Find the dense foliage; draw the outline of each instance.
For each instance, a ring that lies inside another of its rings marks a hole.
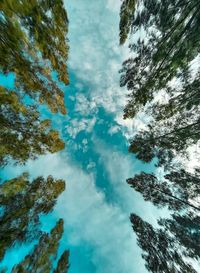
[[[200,20],[199,1],[195,0],[190,1],[184,0],[170,0],[164,1],[152,0],[132,1],[124,0],[121,5],[120,40],[121,45],[130,37],[130,58],[124,62],[121,71],[121,86],[126,86],[130,92],[128,102],[124,110],[124,118],[129,118],[137,119],[138,115],[142,112],[151,117],[144,130],[136,131],[130,142],[129,151],[135,154],[138,159],[148,163],[156,159],[156,167],[162,167],[165,173],[163,177],[152,173],[142,173],[126,180],[131,187],[142,194],[144,200],[149,201],[159,208],[167,208],[173,213],[169,219],[162,218],[158,222],[160,228],[155,228],[136,215],[131,215],[131,221],[138,238],[138,243],[144,252],[143,257],[146,261],[147,269],[153,272],[175,272],[196,272],[191,263],[185,263],[187,257],[198,258],[200,253],[198,237],[200,233],[200,222],[197,213],[200,209],[198,200],[200,192],[199,167],[189,171],[187,164],[191,147],[196,145],[198,151],[200,136],[200,64],[199,55],[200,33],[199,24]]]
[[[138,215],[132,214],[130,219],[133,225],[133,229],[137,235],[138,239],[138,243],[143,251],[142,257],[146,260],[146,268],[152,272],[161,273],[198,273],[187,260],[186,257],[190,256],[188,254],[188,250],[181,245],[177,242],[176,238],[172,237],[168,229],[166,230],[161,228],[157,229],[153,228],[150,224],[142,220]],[[183,233],[181,237],[184,242],[189,236],[190,234]],[[193,242],[195,248],[199,249],[198,242]],[[199,221],[196,225],[196,228],[199,229]],[[190,233],[192,233],[192,225],[190,228]],[[188,243],[186,240],[186,247],[188,247]],[[172,227],[173,229],[174,227],[173,222]],[[195,235],[199,235],[199,231],[198,233]]]
[[[59,240],[61,239],[63,232],[63,221],[61,218],[57,223],[55,227],[51,230],[50,234],[46,233],[42,235],[38,243],[34,248],[32,252],[28,255],[27,255],[23,261],[13,268],[12,273],[19,273],[24,272],[28,273],[41,272],[48,273],[52,272],[53,264],[55,262],[57,255],[59,244]],[[54,273],[58,272],[61,273],[67,273],[69,264],[68,263],[68,258],[69,254],[66,250],[60,258],[58,262],[57,267],[54,271]]]
[[[46,214],[50,212],[53,208],[59,195],[64,191],[65,187],[65,182],[62,180],[56,180],[49,176],[46,180],[41,177],[36,178],[31,182],[29,182],[28,176],[26,173],[21,176],[5,182],[0,186],[0,198],[1,210],[2,212],[0,218],[0,259],[2,259],[4,255],[6,250],[15,244],[20,243],[24,241],[29,241],[40,236],[39,226],[40,222],[39,217],[42,214]]]
[[[29,159],[34,159],[38,156],[48,152],[53,153],[62,150],[65,146],[57,131],[51,128],[51,123],[49,119],[42,120],[40,113],[40,104],[46,104],[52,113],[66,114],[63,89],[61,89],[59,82],[65,85],[69,83],[67,68],[67,61],[69,48],[67,39],[68,27],[68,17],[62,0],[1,0],[0,5],[0,73],[6,76],[12,74],[14,78],[14,84],[13,88],[7,88],[0,83],[0,166],[4,166],[14,161],[17,164],[24,164]],[[21,262],[13,268],[12,272],[45,272],[66,273],[69,265],[68,260],[69,254],[67,250],[63,253],[55,266],[59,241],[63,233],[63,220],[60,220],[49,235],[40,231],[40,216],[52,211],[58,197],[65,190],[65,181],[57,180],[50,176],[46,179],[39,177],[30,182],[26,173],[16,178],[1,183],[0,188],[0,260],[2,260],[7,250],[15,245],[19,247],[22,243],[40,239],[38,243],[30,254]],[[7,269],[0,269],[0,273],[7,272]]]
[[[2,0],[0,4],[0,66],[1,72],[5,74],[14,73],[15,81],[15,85],[11,91],[0,85],[0,119],[1,123],[0,136],[0,165],[6,165],[11,158],[19,163],[23,163],[28,159],[47,152],[56,152],[64,148],[64,143],[59,137],[58,132],[50,129],[50,120],[41,121],[38,110],[38,103],[46,103],[53,113],[60,112],[65,115],[66,111],[64,101],[64,94],[52,76],[52,71],[57,72],[58,79],[65,84],[69,83],[66,64],[68,53],[68,46],[66,37],[68,30],[68,18],[62,0],[51,1],[47,0],[18,1],[14,0],[6,1]]]
[[[51,124],[50,120],[40,120],[39,112],[35,108],[34,106],[28,106],[21,103],[18,94],[5,88],[0,87],[0,93],[1,91],[0,100],[0,121],[1,125],[0,132],[0,165],[4,166],[9,163],[10,159],[14,160],[18,163],[25,163],[29,159],[35,159],[39,155],[49,152],[53,153],[63,149],[64,147],[64,142],[59,138],[59,133],[51,128]]]

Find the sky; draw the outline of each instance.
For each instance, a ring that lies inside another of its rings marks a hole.
[[[42,114],[52,118],[54,127],[60,131],[66,144],[66,149],[58,154],[42,156],[38,160],[30,161],[23,167],[15,166],[9,166],[4,169],[1,174],[4,179],[15,177],[25,171],[29,171],[32,178],[42,175],[46,177],[50,174],[57,178],[62,178],[67,182],[66,190],[59,199],[54,211],[51,215],[42,219],[42,229],[48,231],[55,225],[55,219],[62,217],[65,221],[65,233],[61,244],[60,251],[65,248],[70,249],[70,268],[69,273],[145,273],[146,271],[136,239],[129,220],[130,213],[137,213],[146,220],[154,224],[162,211],[156,209],[149,203],[143,201],[142,197],[126,184],[126,179],[144,170],[150,172],[154,169],[154,165],[146,165],[136,160],[134,156],[128,153],[128,139],[133,134],[135,129],[143,126],[144,120],[142,116],[134,121],[123,121],[123,108],[126,102],[127,91],[119,86],[121,64],[127,57],[129,53],[128,46],[119,47],[118,31],[120,0],[75,0],[65,2],[69,18],[69,36],[70,54],[68,64],[68,68],[70,76],[70,86],[62,87],[65,92],[65,100],[68,111],[67,116],[56,115],[51,116],[45,107],[42,108]],[[19,252],[17,247],[8,251],[3,262],[10,269],[28,253],[32,246],[24,245]],[[5,84],[12,84],[13,77],[4,78]]]

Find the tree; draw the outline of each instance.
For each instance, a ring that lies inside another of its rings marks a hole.
[[[135,153],[138,158],[146,162],[151,161],[154,157],[158,157],[160,165],[173,159],[173,155],[178,154],[187,157],[187,149],[190,145],[197,144],[199,140],[200,126],[199,105],[200,100],[199,93],[200,86],[199,73],[198,73],[196,78],[191,82],[190,76],[187,75],[182,83],[183,84],[181,89],[176,90],[176,88],[168,88],[171,97],[167,102],[159,103],[153,103],[147,108],[145,113],[148,115],[152,115],[154,119],[147,127],[146,131],[141,131],[137,133],[135,137],[131,142],[129,151]]]
[[[12,269],[12,273],[28,273],[41,272],[48,273],[52,272],[53,264],[56,258],[60,239],[61,239],[63,232],[63,221],[61,218],[57,223],[55,227],[51,230],[50,234],[43,234],[40,239],[38,244],[36,245],[31,253],[26,256],[24,260],[17,265]],[[68,265],[68,260],[69,252],[65,251],[58,262],[57,268],[59,268],[63,271],[59,271],[59,273],[67,273]]]
[[[134,18],[135,7],[136,5],[136,0],[124,0],[121,6],[120,15],[120,27],[119,25],[120,31],[120,43],[121,45],[124,44],[127,38],[131,28],[132,22]]]
[[[69,257],[69,253],[68,251],[64,251],[59,260],[56,268],[53,273],[67,273],[69,267],[69,263],[68,261]]]
[[[18,94],[14,92],[8,90],[4,88],[0,88],[1,95],[0,98],[0,121],[1,125],[0,132],[0,165],[4,166],[5,165],[10,162],[10,158],[11,159],[18,163],[25,163],[29,159],[35,159],[39,155],[46,154],[44,153],[49,152],[54,153],[63,149],[65,145],[63,141],[61,140],[57,131],[51,129],[51,124],[50,120],[40,120],[39,112],[32,106],[25,105],[20,102]]]
[[[11,90],[0,85],[0,120],[1,124],[0,135],[0,165],[7,165],[12,159],[17,163],[24,163],[29,159],[34,159],[39,155],[49,152],[54,153],[64,148],[64,142],[59,138],[59,133],[51,128],[50,120],[41,120],[39,108],[40,104],[45,103],[50,109],[52,113],[59,113],[66,114],[63,91],[59,86],[58,81],[67,85],[69,81],[66,64],[69,50],[67,37],[68,29],[68,20],[66,11],[62,0],[8,0],[1,0],[0,5],[0,69],[3,74],[14,73],[15,85]],[[5,250],[17,243],[22,243],[26,240],[31,240],[36,237],[40,237],[39,243],[34,252],[27,256],[24,261],[14,268],[12,272],[53,272],[52,259],[56,254],[59,241],[63,232],[63,220],[59,221],[50,235],[44,234],[39,230],[39,215],[49,213],[54,207],[57,198],[65,188],[64,180],[55,180],[50,176],[46,179],[39,177],[30,183],[26,174],[6,182],[0,186],[0,203],[1,207],[0,224],[0,259],[4,258]],[[68,254],[64,252],[57,265],[58,270],[67,271],[68,265]],[[0,269],[2,273],[7,269]]]
[[[126,86],[131,92],[128,103],[124,111],[124,117],[129,118],[134,117],[141,108],[153,99],[155,94],[162,88],[168,87],[166,86],[173,78],[182,75],[189,69],[190,63],[198,54],[199,50],[200,38],[198,25],[200,20],[199,3],[197,0],[190,1],[184,0],[170,0],[164,1],[150,0],[143,0],[132,6],[132,21],[127,24],[131,27],[134,42],[130,47],[136,57],[132,57],[125,61],[122,69],[121,86]],[[122,10],[130,9],[129,1],[123,1],[122,6]],[[124,15],[121,11],[121,20]],[[178,11],[179,16],[176,16]]]
[[[142,257],[146,262],[146,268],[150,271],[154,273],[196,273],[196,271],[189,262],[187,262],[179,245],[176,242],[165,230],[161,229],[157,229],[153,228],[150,224],[142,220],[138,215],[132,214],[130,218],[133,225],[133,229],[137,236],[138,245],[140,246],[143,251]]]
[[[151,201],[155,205],[161,208],[167,206],[171,210],[180,210],[188,208],[192,208],[196,210],[200,210],[199,208],[192,204],[189,200],[193,198],[198,196],[198,192],[200,189],[199,185],[196,185],[196,187],[191,187],[190,189],[190,184],[194,184],[186,179],[185,178],[185,182],[181,179],[179,184],[177,177],[180,178],[181,174],[174,172],[165,176],[166,181],[159,181],[153,174],[143,173],[136,175],[132,178],[127,179],[127,183],[135,190],[141,193],[145,201]],[[185,177],[194,177],[187,172],[182,171],[185,175]],[[199,182],[199,178],[195,177],[197,183]],[[196,192],[196,188],[198,189]]]
[[[59,112],[66,113],[64,102],[64,94],[52,77],[52,69],[58,73],[58,78],[66,84],[69,82],[68,77],[66,63],[68,55],[68,48],[66,35],[68,31],[68,19],[62,0],[35,0],[29,1],[3,0],[0,4],[1,15],[0,22],[0,67],[4,73],[14,72],[16,79],[16,91],[25,93],[41,103],[46,103],[50,108],[52,112]]]
[[[65,182],[62,180],[56,180],[50,176],[46,179],[39,177],[34,179],[30,184],[27,173],[23,174],[23,175],[8,181],[7,181],[0,186],[0,203],[2,212],[0,218],[0,259],[4,258],[5,251],[16,243],[21,243],[25,241],[30,241],[36,237],[40,236],[41,234],[39,227],[40,222],[39,217],[42,214],[46,214],[50,212],[53,208],[59,195],[64,191],[65,187]]]
[[[178,153],[182,154],[186,154],[186,149],[191,145],[197,143],[199,139],[200,129],[200,119],[198,116],[197,120],[188,124],[185,119],[186,124],[181,126],[176,126],[173,130],[172,124],[168,121],[168,127],[161,127],[160,124],[155,124],[149,125],[147,131],[142,131],[138,132],[130,144],[129,151],[136,154],[137,158],[142,160],[145,162],[149,162],[155,157],[157,157],[160,165],[166,162],[170,162],[174,157]]]
[[[57,71],[58,79],[65,84],[69,83],[66,64],[68,56],[69,49],[66,36],[68,32],[68,19],[62,0],[35,0],[29,1],[3,0],[0,4],[0,70],[5,74],[12,72],[15,76],[15,86],[12,91],[0,85],[0,120],[1,124],[0,135],[0,165],[5,165],[9,163],[10,159],[16,161],[16,163],[23,163],[30,159],[34,159],[39,155],[49,152],[53,153],[59,151],[65,147],[64,142],[61,140],[57,131],[51,129],[51,125],[49,120],[41,120],[38,109],[40,103],[46,103],[53,113],[60,112],[65,115],[66,111],[64,101],[64,93],[52,76],[52,72]],[[31,100],[31,104],[26,102]]]
[[[198,259],[200,256],[200,217],[191,212],[188,213],[184,215],[182,215],[177,214],[177,213],[173,214],[171,219],[161,219],[159,220],[159,224],[165,228],[165,231],[170,231],[174,236],[175,240],[179,242],[179,244],[185,247],[185,252],[189,257]]]

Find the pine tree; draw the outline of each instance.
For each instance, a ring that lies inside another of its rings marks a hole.
[[[25,241],[30,241],[36,237],[40,236],[41,234],[39,227],[40,222],[39,217],[42,214],[46,214],[50,212],[53,208],[59,195],[64,191],[65,187],[65,182],[62,180],[56,180],[50,176],[46,179],[39,177],[35,179],[30,183],[26,173],[21,176],[5,182],[0,187],[0,203],[2,212],[0,218],[0,259],[2,259],[4,255],[6,250],[11,247],[16,243],[21,243]]]
[[[132,214],[130,219],[133,225],[133,229],[137,236],[138,245],[140,246],[143,251],[142,257],[146,262],[146,268],[150,271],[154,273],[197,273],[196,271],[188,261],[187,263],[186,255],[184,258],[184,254],[180,247],[176,242],[173,237],[170,236],[165,230],[161,229],[157,229],[153,228],[150,224],[142,220],[138,215]]]
[[[155,157],[157,157],[159,161],[159,166],[166,162],[170,162],[174,157],[178,153],[183,155],[187,154],[186,150],[190,145],[195,144],[199,141],[200,127],[200,117],[197,117],[197,120],[192,122],[186,119],[180,123],[176,126],[168,121],[164,125],[163,123],[161,127],[159,123],[152,124],[148,126],[148,130],[138,132],[130,144],[129,151],[136,154],[137,158],[145,162],[149,162]]]
[[[39,155],[49,152],[53,153],[59,151],[64,148],[64,143],[60,138],[58,132],[50,128],[50,120],[41,121],[38,109],[40,103],[46,103],[53,113],[60,112],[65,115],[66,111],[64,101],[64,93],[52,76],[52,72],[56,71],[59,80],[65,84],[69,83],[66,64],[69,50],[66,36],[68,32],[68,20],[64,5],[62,0],[58,0],[54,1],[50,0],[35,0],[29,1],[3,0],[0,4],[0,68],[3,74],[7,74],[11,72],[15,74],[15,86],[12,91],[0,86],[0,120],[1,124],[0,135],[0,165],[6,165],[11,159],[19,163],[23,163],[30,159],[34,159]],[[29,97],[34,102],[28,106],[26,102]]]
[[[200,256],[200,217],[191,212],[188,213],[183,215],[176,214],[178,213],[173,214],[171,219],[161,219],[159,220],[159,224],[164,227],[166,231],[170,231],[174,236],[175,240],[179,242],[179,244],[185,247],[185,252],[189,257],[198,259]]]
[[[160,181],[152,174],[142,172],[142,173],[133,177],[128,179],[127,182],[135,190],[141,193],[145,201],[151,201],[155,205],[161,208],[167,206],[171,210],[180,210],[188,208],[192,208],[196,210],[200,210],[200,206],[199,208],[188,201],[193,198],[198,196],[198,192],[200,189],[199,185],[197,185],[198,190],[196,192],[196,187],[190,188],[190,183],[186,180],[184,185],[182,179],[180,183],[175,183],[178,181],[173,179],[174,173],[165,176],[168,180],[164,181]],[[186,174],[191,177],[193,176],[188,173]],[[200,179],[194,178],[198,181]]]
[[[68,261],[69,257],[69,253],[68,251],[64,251],[59,260],[56,268],[53,273],[67,273],[69,267],[69,263]]]
[[[32,273],[39,272],[48,273],[52,272],[53,264],[56,258],[58,250],[59,244],[59,242],[63,234],[63,221],[61,218],[57,223],[55,227],[51,230],[50,234],[43,234],[40,239],[38,244],[34,247],[33,251],[25,257],[25,259],[13,268],[12,273]],[[68,252],[64,252],[61,257],[58,263],[58,267],[56,268],[61,268],[62,271],[59,271],[59,273],[67,273],[68,265],[68,256],[69,256]]]
[[[64,94],[52,77],[52,70],[56,71],[59,79],[67,85],[69,81],[67,71],[66,63],[68,55],[68,48],[66,35],[68,31],[68,21],[67,14],[63,5],[63,0],[58,0],[54,1],[50,0],[35,0],[29,1],[3,0],[0,4],[1,17],[0,18],[0,67],[4,73],[14,72],[16,79],[16,91],[23,92],[41,103],[46,103],[50,108],[52,112],[57,112],[66,113],[64,102]]]
[[[0,165],[4,166],[9,163],[11,159],[18,163],[25,163],[29,159],[35,159],[39,155],[44,154],[48,152],[54,153],[63,149],[65,145],[63,141],[59,138],[59,133],[51,128],[51,124],[50,120],[43,120],[41,121],[39,113],[34,106],[29,106],[25,105],[20,102],[19,97],[16,93],[11,91],[4,88],[0,88],[1,95],[0,98],[0,125],[1,123],[0,132]]]
[[[134,13],[136,4],[136,0],[124,0],[121,6],[120,17],[120,27],[119,25],[120,31],[120,43],[121,45],[124,44],[127,38],[129,33],[130,33],[131,29],[132,22],[134,18]]]
[[[121,86],[126,86],[131,92],[129,101],[124,111],[124,118],[134,117],[137,112],[148,102],[152,100],[156,92],[162,88],[165,88],[169,82],[173,77],[183,75],[183,72],[188,70],[190,62],[198,55],[200,40],[200,31],[198,26],[200,21],[199,2],[196,0],[191,1],[183,0],[170,0],[164,1],[150,0],[144,0],[137,3],[135,12],[135,5],[131,6],[134,13],[131,24],[132,34],[138,40],[129,46],[133,52],[135,57],[132,57],[125,61],[122,69]],[[123,11],[129,8],[129,1],[124,1],[122,5]],[[120,17],[123,19],[123,12]],[[178,11],[179,16],[176,15]]]

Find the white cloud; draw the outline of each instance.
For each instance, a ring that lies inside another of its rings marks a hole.
[[[115,126],[111,126],[108,131],[109,134],[112,135],[117,133],[121,130],[120,126],[116,125]]]
[[[154,168],[153,164],[151,165],[142,164],[140,161],[136,160],[132,154],[127,155],[123,153],[118,150],[111,147],[101,140],[93,138],[95,148],[96,146],[96,151],[99,155],[99,159],[102,163],[108,175],[107,182],[112,184],[112,188],[115,193],[116,197],[116,202],[120,202],[119,203],[128,217],[132,212],[133,212],[138,214],[151,223],[155,226],[157,223],[157,219],[162,216],[166,212],[165,208],[164,210],[158,209],[149,202],[144,202],[142,195],[138,193],[132,189],[126,183],[126,179],[134,176],[137,172],[146,171],[151,172]]]
[[[79,0],[75,2],[66,2],[70,21],[70,32],[69,36],[70,40],[70,67],[76,74],[78,80],[83,82],[89,86],[87,92],[91,97],[87,98],[90,103],[95,102],[95,107],[102,106],[109,112],[116,112],[123,109],[126,101],[126,91],[119,87],[119,80],[120,76],[118,72],[121,67],[121,63],[126,59],[127,53],[129,50],[125,47],[118,46],[119,39],[118,34],[119,12],[120,2],[119,0],[99,1],[101,0],[93,1],[88,0],[84,1]],[[111,17],[111,11],[113,12]]]
[[[30,162],[22,169],[28,170],[31,175],[35,177],[40,175],[47,176],[50,172],[54,177],[66,179],[67,183],[67,188],[65,192],[59,199],[56,209],[56,214],[65,219],[66,239],[70,244],[71,248],[87,244],[92,247],[94,251],[90,254],[90,260],[95,266],[96,270],[92,272],[100,273],[104,272],[117,273],[144,273],[145,271],[139,248],[136,245],[136,239],[131,227],[128,216],[118,205],[107,202],[104,193],[96,188],[94,176],[86,173],[76,166],[71,163],[70,159],[62,157],[58,155],[49,155],[41,158],[38,161]],[[23,170],[19,168],[10,168],[8,173],[15,175]],[[81,272],[81,264],[79,269]]]
[[[106,7],[112,12],[117,12],[118,13],[120,9],[121,4],[121,0],[107,0],[107,2]]]
[[[75,118],[71,120],[70,120],[69,124],[65,127],[66,132],[68,133],[71,138],[75,139],[78,133],[82,132],[83,131],[89,133],[91,133],[96,122],[96,117],[92,117],[94,118],[83,118],[81,119]]]

